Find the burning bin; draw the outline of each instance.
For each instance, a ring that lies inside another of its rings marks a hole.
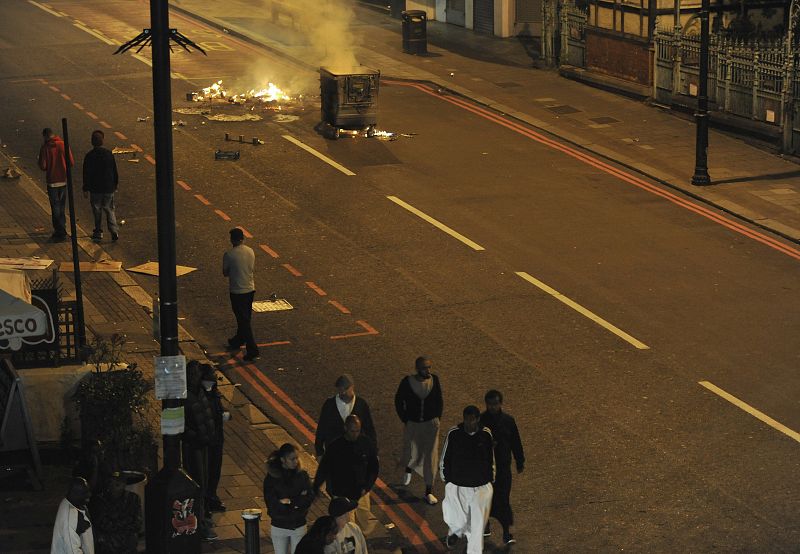
[[[402,30],[403,52],[410,54],[422,55],[427,54],[427,32],[426,27],[427,17],[425,11],[417,10],[402,11]]]
[[[321,107],[323,121],[336,128],[361,128],[377,125],[377,104],[379,88],[380,72],[363,66],[358,66],[351,68],[339,70],[322,67],[320,71]]]

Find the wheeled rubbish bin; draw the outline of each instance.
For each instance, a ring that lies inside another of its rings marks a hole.
[[[408,10],[402,12],[402,29],[403,51],[408,54],[423,55],[427,54],[427,16],[425,11],[417,10]]]

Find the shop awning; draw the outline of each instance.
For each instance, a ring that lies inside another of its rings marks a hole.
[[[16,270],[0,270],[0,349],[8,349],[17,350],[21,347],[23,338],[42,336],[47,330],[47,318],[43,311],[31,305],[31,294],[29,281],[24,272]]]

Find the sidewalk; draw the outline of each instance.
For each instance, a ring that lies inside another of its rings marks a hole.
[[[694,170],[695,126],[692,118],[560,77],[555,70],[537,68],[537,55],[531,42],[515,38],[500,39],[436,21],[428,21],[428,57],[402,54],[401,23],[381,10],[359,5],[355,10],[357,22],[351,30],[358,62],[380,70],[384,78],[428,81],[441,88],[469,98],[626,167],[796,243],[800,243],[800,166],[739,137],[710,130],[709,170],[714,186],[696,187],[689,184]],[[271,22],[268,16],[241,17],[251,11],[245,0],[230,0],[223,4],[207,0],[170,0],[173,9],[261,45],[315,71],[320,65],[306,41]]]
[[[228,508],[227,512],[213,515],[219,540],[203,544],[202,552],[244,553],[242,509],[262,508],[261,553],[268,554],[273,552],[269,536],[269,521],[262,496],[262,484],[267,456],[281,444],[294,441],[284,429],[273,423],[226,379],[219,386],[233,415],[225,427],[225,449],[219,495]],[[82,272],[87,335],[124,333],[127,338],[123,359],[130,363],[135,361],[149,379],[153,379],[153,357],[159,355],[159,345],[152,337],[152,297],[124,271],[118,272]],[[70,477],[71,465],[57,449],[45,449],[42,453],[44,490],[35,492],[25,487],[0,491],[0,552],[10,554],[49,552],[53,524],[57,507],[64,495]],[[42,186],[24,175],[18,180],[0,180],[0,257],[18,257],[37,256],[58,262],[71,260],[70,242],[49,243],[50,227],[49,203]],[[85,230],[78,227],[80,257],[82,261],[113,258],[114,243],[94,244]],[[203,350],[185,330],[180,328],[180,346],[187,359],[206,359]],[[405,544],[399,536],[386,537],[387,531],[380,524],[369,538],[384,544]],[[309,515],[310,522],[327,513],[327,500],[323,498],[315,502]],[[312,476],[316,470],[316,461],[300,446],[301,462]],[[160,407],[154,400],[148,410],[148,417],[158,431],[160,423]],[[71,273],[60,273],[60,279],[67,296],[74,295]],[[399,552],[399,549],[375,547],[374,552]],[[8,158],[0,155],[0,161],[11,162]]]

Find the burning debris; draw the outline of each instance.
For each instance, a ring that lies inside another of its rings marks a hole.
[[[197,102],[211,102],[218,100],[238,105],[251,104],[260,105],[264,107],[279,110],[284,105],[298,102],[302,100],[302,95],[292,96],[285,92],[272,82],[268,82],[266,87],[237,92],[224,88],[222,79],[203,89],[198,92],[187,93],[187,100]]]

